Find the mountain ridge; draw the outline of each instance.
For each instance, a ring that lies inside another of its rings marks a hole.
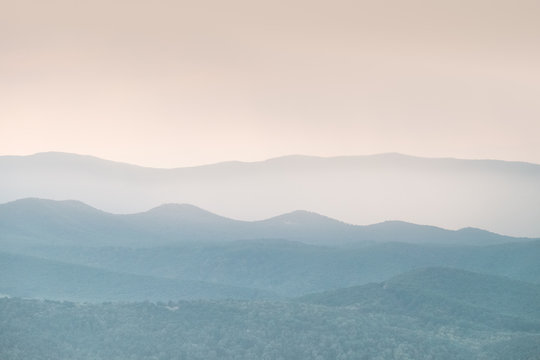
[[[252,239],[284,239],[303,242],[308,244],[345,246],[373,242],[400,242],[417,243],[482,245],[534,240],[530,238],[513,238],[478,229],[456,230],[448,230],[432,226],[419,225],[398,221],[391,221],[365,226],[353,225],[312,212],[300,210],[259,221],[240,221],[217,215],[195,206],[186,204],[165,204],[141,213],[129,214],[113,214],[97,209],[78,201],[60,201],[44,199],[29,198],[0,204],[0,239],[5,244],[13,244],[13,239],[27,239],[14,242],[20,244],[26,241],[32,244],[80,245],[115,246],[171,245],[188,241],[210,241],[217,242]]]

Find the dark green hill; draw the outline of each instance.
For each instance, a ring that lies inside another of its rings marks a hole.
[[[361,311],[370,311],[398,314],[407,314],[432,323],[449,323],[470,322],[490,327],[524,331],[540,331],[540,285],[512,280],[502,277],[480,274],[461,270],[445,268],[429,268],[412,271],[395,277],[385,282],[341,289],[301,297],[298,301],[329,306],[352,306]]]
[[[453,299],[457,301],[488,309],[498,313],[534,319],[540,319],[540,285],[508,279],[504,277],[482,274],[463,270],[444,268],[429,268],[412,271],[395,277],[383,283],[386,288],[429,294],[447,299]]]

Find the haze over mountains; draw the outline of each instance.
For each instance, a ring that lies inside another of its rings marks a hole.
[[[363,0],[220,1],[26,0],[0,3],[0,360],[540,360],[540,14],[540,0],[489,1]]]
[[[301,209],[312,211],[353,224],[370,224],[391,220],[399,220],[453,229],[475,227],[509,235],[536,237],[540,236],[540,185],[540,165],[525,163],[488,160],[428,159],[395,154],[325,158],[302,156],[292,156],[251,163],[229,162],[197,167],[169,169],[154,169],[113,162],[92,157],[61,153],[42,153],[30,156],[0,156],[0,202],[6,202],[29,197],[47,198],[61,200],[76,199],[103,210],[118,213],[136,213],[167,203],[188,203],[228,217],[246,220],[258,220]]]
[[[502,228],[513,234],[537,234],[540,203],[540,166],[534,164],[446,159],[425,159],[393,154],[362,157],[322,158],[294,156],[253,163],[234,162],[182,169],[152,169],[71,154],[47,153],[24,157],[0,157],[0,231],[0,297],[0,343],[0,357],[11,360],[44,359],[235,359],[482,359],[538,359],[540,348],[540,238],[507,236],[492,231]],[[454,229],[413,223],[441,224]]]

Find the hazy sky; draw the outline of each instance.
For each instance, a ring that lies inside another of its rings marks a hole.
[[[401,152],[415,155],[518,160],[540,163],[540,0],[350,1],[338,0],[238,1],[198,0],[194,1],[40,0],[0,0],[0,155],[23,154],[54,150],[96,155],[104,158],[153,166],[167,167],[233,160],[256,160],[293,153],[327,156],[387,152]]]

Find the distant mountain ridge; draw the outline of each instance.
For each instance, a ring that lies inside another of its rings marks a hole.
[[[142,213],[120,215],[108,213],[91,207],[79,201],[58,201],[32,198],[19,200],[0,205],[0,241],[5,245],[21,246],[28,245],[109,246],[158,246],[179,244],[185,242],[203,241],[217,242],[252,239],[283,239],[318,245],[349,245],[376,242],[402,242],[431,244],[482,245],[531,240],[524,238],[514,238],[476,229],[453,231],[430,226],[418,225],[395,221],[365,226],[352,225],[308,211],[296,211],[260,221],[239,221],[220,216],[191,205],[181,204],[166,204]]]
[[[31,197],[55,199],[77,199],[100,209],[116,213],[136,213],[166,203],[189,203],[237,219],[252,220],[268,218],[281,213],[288,213],[298,209],[306,209],[356,224],[378,223],[391,218],[454,229],[472,226],[506,234],[534,237],[540,236],[540,225],[535,215],[540,213],[540,165],[527,163],[490,160],[432,159],[396,154],[383,154],[368,156],[350,156],[326,158],[303,156],[288,156],[256,162],[227,162],[194,167],[167,169],[156,169],[104,160],[90,156],[51,152],[25,156],[0,156],[0,203]]]

